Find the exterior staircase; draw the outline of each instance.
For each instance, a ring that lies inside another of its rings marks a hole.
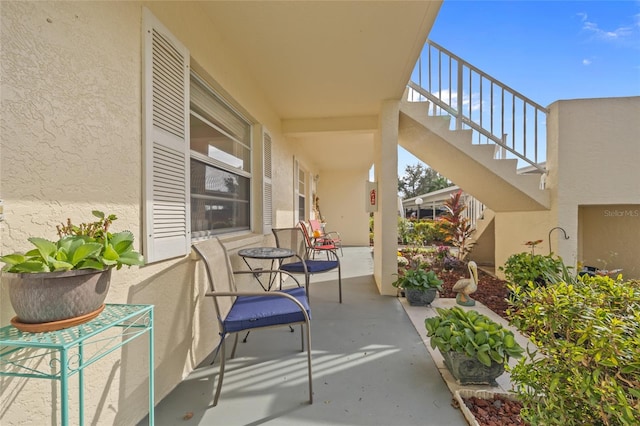
[[[547,172],[539,158],[547,131],[540,124],[545,122],[546,110],[437,45],[429,41],[425,47],[429,62],[425,67],[428,71],[424,79],[426,84],[411,82],[400,105],[399,130],[399,144],[408,151],[496,212],[549,210],[550,200],[549,191],[544,189],[544,180]],[[535,172],[531,173],[518,172],[526,167]],[[438,58],[438,63],[434,64],[433,57]],[[419,61],[417,69],[423,68]],[[435,49],[437,56],[430,53]],[[443,80],[442,75],[451,77]]]

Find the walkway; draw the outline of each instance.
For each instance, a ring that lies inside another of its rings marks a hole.
[[[451,406],[452,394],[442,378],[436,364],[423,343],[424,329],[414,328],[399,298],[379,296],[372,274],[373,265],[370,249],[366,247],[346,247],[342,259],[344,304],[337,303],[337,282],[332,274],[318,274],[311,282],[313,371],[314,375],[314,405],[307,404],[306,362],[303,353],[299,352],[299,330],[293,335],[285,329],[270,329],[251,333],[246,344],[239,343],[237,358],[229,361],[218,407],[210,408],[218,367],[206,364],[195,371],[156,406],[156,425],[293,425],[380,425],[463,426],[467,424],[460,410]],[[425,321],[421,313],[413,310],[412,317],[417,323]]]

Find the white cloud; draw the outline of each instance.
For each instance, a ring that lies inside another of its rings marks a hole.
[[[598,24],[589,20],[586,13],[581,12],[577,14],[583,23],[582,29],[592,34],[597,39],[608,41],[625,40],[634,34],[634,26],[621,26],[612,30],[607,30],[600,28]],[[640,14],[634,16],[635,23],[634,24],[636,28],[640,27]]]
[[[587,66],[591,64],[593,62],[589,59],[583,59],[582,62],[583,65]]]

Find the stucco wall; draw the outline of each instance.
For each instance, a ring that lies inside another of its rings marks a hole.
[[[297,154],[280,133],[280,121],[240,63],[209,23],[197,2],[179,3],[152,2],[3,2],[1,33],[2,62],[1,176],[5,221],[0,223],[2,254],[28,248],[27,238],[34,235],[55,238],[55,226],[69,217],[76,222],[91,220],[92,208],[118,215],[114,229],[129,229],[135,234],[137,249],[141,240],[141,83],[142,9],[145,4],[191,51],[193,61],[238,107],[267,128],[273,137],[274,207],[277,211],[275,226],[290,226],[293,206],[292,187],[292,156]],[[213,350],[217,338],[210,301],[203,298],[204,284],[200,266],[189,256],[137,268],[114,271],[107,302],[155,304],[155,328],[156,402],[161,399]],[[85,370],[85,421],[98,424],[135,424],[147,413],[146,339],[140,339]],[[60,411],[53,385],[45,380],[14,378],[0,381],[0,424],[5,425],[25,425],[27,413],[30,424],[53,424]],[[273,245],[272,235],[243,234],[225,238],[236,267],[240,267],[236,249],[249,245]],[[0,324],[6,325],[14,314],[2,286]],[[71,382],[71,413],[77,412],[77,380]]]
[[[113,229],[129,229],[139,238],[141,185],[140,60],[140,7],[128,2],[115,7],[106,3],[61,3],[11,2],[2,4],[2,147],[2,197],[5,201],[5,220],[1,225],[3,253],[29,248],[27,238],[33,236],[56,237],[54,226],[70,217],[76,222],[91,220],[91,209],[97,209],[118,215]],[[101,418],[107,424],[116,417],[121,398],[128,398],[147,382],[144,370],[129,369],[123,361],[131,353],[146,353],[145,343],[140,339],[120,354],[114,354],[87,371],[87,420]],[[52,384],[45,380],[3,379],[0,407],[0,423],[9,425],[25,423],[27,413],[32,424],[50,424],[52,416],[59,412],[59,403],[51,403]],[[107,302],[154,303],[152,299],[139,297],[139,291],[154,271],[135,269],[114,271]],[[0,320],[4,326],[13,314],[3,287]],[[158,347],[166,346],[166,339],[159,338]],[[78,390],[72,384],[72,401]],[[72,413],[78,406],[72,402]]]
[[[640,204],[627,204],[626,205],[586,206],[579,206],[579,231],[580,243],[578,249],[579,259],[586,265],[608,270],[622,269],[623,276],[629,278],[640,279],[640,249],[638,249],[638,238],[640,234]]]
[[[365,209],[365,182],[367,178],[368,170],[322,170],[322,177],[318,183],[318,194],[320,198],[321,211],[327,222],[327,230],[339,232],[344,245],[369,246],[368,214]]]
[[[541,253],[549,253],[548,234],[553,227],[561,226],[570,238],[565,240],[561,231],[552,232],[551,250],[562,257],[567,265],[574,266],[580,261],[590,260],[594,253],[603,251],[597,238],[587,234],[593,227],[592,221],[580,226],[579,207],[597,205],[604,209],[615,209],[617,205],[640,205],[640,168],[636,167],[640,160],[640,120],[640,97],[588,99],[561,101],[550,104],[547,125],[547,166],[550,171],[546,185],[551,194],[551,210],[541,212],[496,214],[496,266],[502,265],[511,254],[527,250],[522,244],[528,240],[542,239],[543,243],[536,249]],[[640,249],[635,245],[623,242],[619,250],[629,250],[631,258],[640,259]],[[629,219],[627,232],[631,235],[640,235],[640,220],[636,221]]]

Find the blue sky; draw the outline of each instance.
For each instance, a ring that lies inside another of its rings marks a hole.
[[[545,107],[558,100],[640,95],[640,0],[566,1],[523,1],[519,0],[487,1],[444,0],[429,38],[485,72]],[[407,164],[414,165],[420,161],[400,147],[398,172],[401,177]]]

